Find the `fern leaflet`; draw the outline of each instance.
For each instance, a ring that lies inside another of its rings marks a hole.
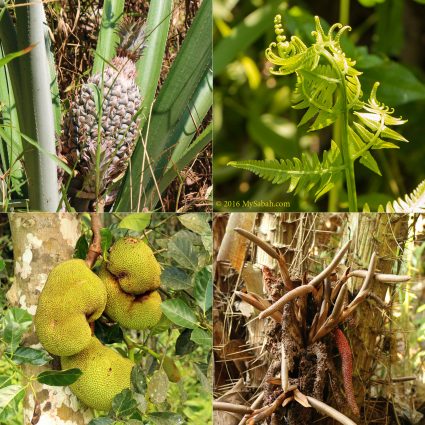
[[[323,152],[323,160],[321,163],[316,153],[310,155],[303,153],[300,159],[296,158],[291,159],[271,160],[259,160],[231,161],[228,165],[249,171],[275,184],[281,184],[288,181],[290,182],[288,192],[294,191],[297,193],[302,190],[314,190],[316,200],[331,189],[340,176],[340,174],[344,169],[340,152],[338,146],[333,141],[330,150]]]
[[[388,202],[386,206],[385,211],[389,213],[425,213],[425,179],[415,188],[411,194],[405,195],[405,199],[399,198],[392,202]],[[381,206],[378,210],[379,212],[383,212],[384,208]]]

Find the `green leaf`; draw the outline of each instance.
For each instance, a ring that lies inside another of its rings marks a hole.
[[[425,99],[425,85],[419,81],[409,69],[398,63],[387,60],[377,66],[365,69],[361,80],[364,93],[369,93],[376,81],[380,81],[380,98],[384,103],[392,106],[396,106],[418,100]]]
[[[196,345],[191,339],[192,329],[184,329],[180,334],[176,341],[175,348],[176,355],[184,355],[188,354],[192,352],[196,349]]]
[[[44,351],[35,349],[28,347],[19,347],[14,353],[12,357],[13,362],[17,364],[28,364],[37,365],[41,366],[51,361],[52,357],[48,353]]]
[[[210,279],[209,279],[207,287],[205,293],[205,312],[207,312],[212,308],[213,304],[213,286],[212,275]]]
[[[102,72],[105,61],[109,61],[114,57],[117,43],[119,37],[116,31],[118,23],[122,16],[124,8],[124,0],[105,0],[102,9],[103,11],[101,23],[101,27],[99,33],[98,38],[92,71],[92,75]]]
[[[111,230],[107,228],[102,228],[101,230],[100,228],[101,240],[101,248],[103,255],[104,259],[105,258],[107,257],[107,253],[112,244],[113,236]]]
[[[365,7],[373,7],[377,4],[385,2],[385,0],[358,0],[360,4],[364,6]]]
[[[22,196],[22,182],[24,178],[22,163],[19,160],[23,153],[22,148],[22,142],[19,133],[19,122],[13,90],[11,88],[9,65],[0,70],[0,104],[2,104],[2,121],[5,125],[9,134],[10,143],[5,142],[0,145],[0,148],[5,148],[5,153],[2,149],[1,158],[4,170],[9,170],[6,176],[4,176],[6,185],[9,189],[8,198],[12,201],[13,197]],[[8,210],[8,205],[3,205],[3,210]],[[4,53],[0,47],[0,58]],[[8,201],[5,198],[5,203]]]
[[[115,422],[114,419],[113,419],[109,417],[99,417],[91,420],[88,424],[89,425],[110,425],[114,423]]]
[[[185,421],[183,417],[179,414],[174,413],[170,412],[152,412],[154,413],[149,413],[147,416],[150,421],[155,425],[181,425],[185,424]]]
[[[111,344],[115,343],[122,342],[123,338],[123,333],[121,327],[117,324],[106,324],[101,321],[97,320],[95,322],[95,336],[100,339],[102,343],[107,344]]]
[[[8,344],[8,349],[11,354],[16,350],[20,343],[25,332],[28,330],[32,323],[32,316],[25,310],[17,307],[13,307],[8,309],[3,319],[4,325],[3,338],[5,343]]]
[[[308,191],[315,190],[316,200],[332,188],[336,179],[340,177],[340,174],[343,169],[341,155],[338,146],[332,141],[331,150],[323,152],[323,160],[321,164],[316,153],[312,153],[310,156],[305,153],[302,154],[301,160],[297,158],[284,160],[271,160],[267,161],[257,160],[235,161],[229,162],[229,166],[247,170],[275,184],[281,184],[289,180],[290,184],[287,193],[294,191],[297,193],[303,189]]]
[[[179,220],[185,227],[194,232],[200,235],[207,235],[211,234],[211,228],[209,224],[210,218],[211,218],[210,214],[204,213],[186,213],[188,214],[179,215],[177,216]]]
[[[374,44],[374,51],[378,52],[383,56],[389,56],[398,57],[405,44],[405,26],[403,19],[399,19],[404,15],[404,0],[391,0],[383,1],[381,0],[376,8],[376,25],[373,38]]]
[[[188,289],[192,287],[191,277],[184,271],[176,267],[172,266],[165,266],[161,274],[161,284],[168,288],[175,290],[181,290]]]
[[[162,334],[170,329],[171,325],[170,321],[166,316],[162,315],[160,320],[155,326],[150,329],[150,336]]]
[[[211,384],[207,376],[206,377],[206,373],[208,369],[208,365],[206,364],[200,364],[194,363],[193,365],[199,380],[204,389],[209,393],[211,393]]]
[[[197,303],[202,309],[205,313],[211,306],[212,294],[210,294],[212,288],[211,283],[212,279],[210,267],[205,267],[197,272],[194,277],[194,290],[193,294]]]
[[[141,119],[140,128],[143,128],[149,116],[150,108],[155,96],[160,75],[169,29],[172,12],[173,4],[172,0],[151,0],[149,6],[149,10],[146,22],[146,36],[147,34],[146,46],[141,57],[136,64],[137,73],[136,74],[136,82],[143,96],[141,108]]]
[[[250,114],[247,130],[250,136],[257,144],[263,148],[271,148],[276,156],[290,156],[298,154],[298,144],[295,138],[297,134],[297,128],[296,124],[285,118],[268,113],[259,115],[255,108],[251,116]]]
[[[156,183],[161,180],[169,165],[170,152],[174,149],[180,137],[184,136],[184,130],[181,126],[182,121],[187,122],[187,107],[211,66],[212,35],[210,26],[212,13],[211,0],[204,0],[201,5],[171,68],[166,80],[162,86],[153,108],[149,126],[145,126],[144,133],[148,148],[148,155],[150,160],[154,159],[153,166],[154,177],[149,166],[142,170],[143,158],[145,154],[142,143],[137,144],[131,159],[131,166],[127,172],[118,203],[116,207],[117,211],[129,211],[133,204],[137,206],[140,192],[146,194],[141,201],[141,205],[154,209],[156,204]],[[143,181],[143,191],[141,192],[139,186],[131,183]],[[154,195],[154,201],[155,205],[151,205],[151,195]],[[147,127],[149,127],[149,132],[147,135]],[[208,99],[212,99],[211,93]]]
[[[166,399],[169,386],[169,381],[167,376],[163,369],[159,369],[154,372],[148,384],[147,395],[152,403],[157,404],[164,402]]]
[[[32,45],[20,51],[8,54],[0,59],[0,67],[2,67],[9,63],[12,60],[16,58],[24,55],[30,52],[35,46]]]
[[[258,38],[268,30],[273,19],[276,14],[283,13],[287,7],[286,3],[279,0],[272,0],[263,6],[258,8],[244,19],[240,24],[233,28],[230,34],[219,41],[215,47],[214,52],[214,75],[219,75],[224,71],[226,66],[234,60],[239,54],[243,53],[245,49],[252,45]]]
[[[212,124],[209,124],[200,135],[196,138],[182,155],[180,159],[169,168],[161,179],[159,186],[161,194],[165,190],[174,179],[179,176],[179,172],[185,168],[212,140]]]
[[[182,233],[177,234],[169,241],[168,246],[167,256],[175,261],[182,267],[191,270],[196,270],[198,267],[198,255],[199,251],[194,248],[192,241],[188,238]]]
[[[11,385],[0,389],[0,416],[4,412],[6,408],[16,402],[22,400],[25,394],[25,388],[19,385]]]
[[[87,255],[89,246],[85,235],[81,235],[77,241],[76,246],[74,252],[74,258],[83,259],[85,259]]]
[[[80,369],[72,368],[73,369],[61,370],[63,371],[50,370],[42,372],[37,376],[37,381],[43,384],[54,386],[64,386],[69,385],[75,382],[83,373]]]
[[[123,418],[127,418],[135,412],[137,408],[137,403],[134,399],[131,391],[129,388],[125,389],[115,396],[112,402],[112,409],[117,417]]]
[[[137,366],[134,366],[131,372],[131,379],[132,389],[137,393],[141,394],[145,394],[146,393],[147,385],[146,376],[144,371],[140,365],[135,365]]]
[[[199,328],[195,328],[192,332],[191,336],[191,340],[197,344],[208,349],[212,349],[212,337],[211,333],[203,329]]]
[[[135,213],[125,216],[121,221],[118,226],[120,228],[124,228],[136,231],[141,232],[149,226],[151,219],[151,213]]]
[[[178,299],[173,299],[167,300],[161,303],[161,308],[166,317],[174,323],[182,327],[193,329],[197,327],[198,320],[193,310],[182,299],[176,298]]]
[[[350,153],[350,154],[354,159],[361,150],[366,148],[366,143],[364,143],[357,133],[350,127],[349,128]],[[360,163],[371,170],[377,174],[381,176],[381,173],[378,165],[368,150],[365,150],[360,156]]]
[[[57,165],[60,168],[70,175],[72,174],[72,170],[61,160],[55,155],[49,152],[33,139],[24,134],[20,132],[21,137],[28,143],[35,148],[41,153],[47,157]],[[9,136],[4,130],[5,126],[2,127],[4,128],[0,127],[0,136],[6,140],[10,143]]]

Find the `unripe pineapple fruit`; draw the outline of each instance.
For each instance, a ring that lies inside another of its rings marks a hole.
[[[139,119],[136,115],[140,107],[142,98],[138,87],[135,81],[136,71],[135,64],[142,54],[145,39],[144,26],[137,22],[132,24],[129,20],[123,20],[118,30],[120,40],[117,50],[117,56],[113,58],[110,65],[106,63],[103,73],[99,73],[92,76],[82,86],[71,106],[64,124],[61,153],[71,167],[75,167],[77,175],[71,186],[76,193],[77,198],[89,199],[93,200],[103,196],[113,182],[123,175],[127,167],[138,135]]]
[[[111,248],[107,266],[108,271],[114,275],[119,281],[120,286],[122,290],[130,294],[140,294],[157,289],[160,285],[161,268],[151,249],[146,243],[139,239],[131,237],[124,237],[115,242]]]

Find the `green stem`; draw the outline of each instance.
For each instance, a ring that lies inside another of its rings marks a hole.
[[[328,202],[328,212],[335,212],[339,211],[339,195],[342,188],[341,180],[338,180],[333,187],[329,193]],[[341,121],[339,117],[335,122],[333,126],[333,131],[332,138],[335,143],[339,146],[341,146],[340,138],[341,130],[340,131],[341,125]]]
[[[339,20],[341,24],[345,25],[349,25],[350,9],[350,0],[340,0],[340,13]]]
[[[347,191],[349,204],[349,212],[358,212],[354,167],[354,163],[351,157],[349,148],[348,131],[349,126],[348,117],[347,97],[345,76],[339,67],[331,53],[325,49],[320,52],[330,63],[337,74],[341,84],[340,90],[342,110],[340,120],[341,127],[340,130],[340,145],[345,171],[347,187]]]
[[[346,175],[347,189],[349,204],[349,212],[358,212],[355,178],[354,167],[354,163],[351,158],[349,150],[348,131],[348,111],[346,106],[344,107],[342,114],[341,137],[341,147],[344,164],[346,165],[345,173]],[[342,100],[344,105],[346,105],[346,88],[344,84],[341,88]]]

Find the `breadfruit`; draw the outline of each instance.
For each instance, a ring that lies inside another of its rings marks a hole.
[[[131,329],[141,330],[152,327],[157,324],[161,317],[162,312],[160,307],[161,301],[160,294],[156,291],[149,291],[139,295],[126,293],[121,289],[119,280],[107,270],[104,263],[99,272],[99,276],[105,285],[107,296],[107,300],[105,312],[110,318],[124,327]]]
[[[128,359],[123,357],[113,350],[103,345],[96,337],[92,337],[88,346],[80,352],[72,356],[61,357],[61,365],[63,369],[79,368],[83,373],[70,387],[72,391],[77,397],[81,401],[88,406],[97,410],[108,411],[111,407],[113,398],[119,393],[126,388],[130,388],[130,379],[131,373],[134,363]]]
[[[99,318],[104,310],[107,296],[104,284],[96,274],[92,272],[83,260],[77,259],[72,259],[59,264],[50,273],[39,298],[36,314],[34,319],[35,329],[39,340],[47,351],[57,356],[67,356],[75,354],[87,347],[91,339],[91,331],[89,323]]]
[[[115,242],[111,248],[107,268],[118,280],[123,291],[132,294],[139,294],[156,289],[160,286],[160,281],[161,269],[150,247],[141,240],[133,237],[122,238]]]

